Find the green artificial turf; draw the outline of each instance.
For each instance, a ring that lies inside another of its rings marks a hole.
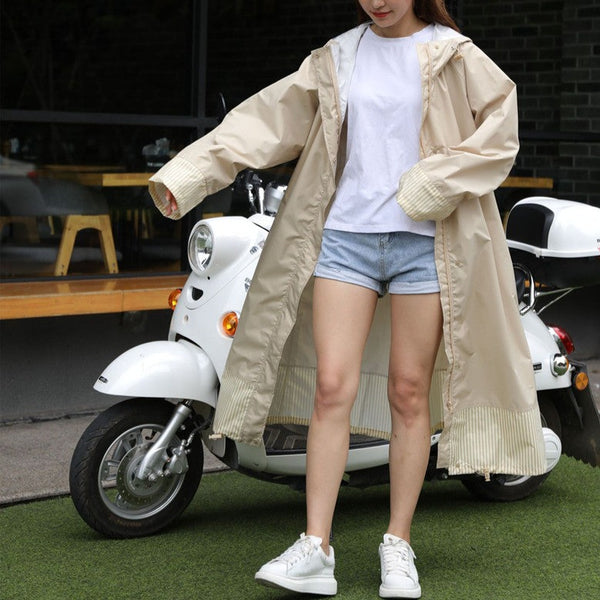
[[[233,599],[296,600],[298,595],[258,586],[252,579],[257,568],[287,547],[304,527],[304,496],[286,487],[257,481],[233,472],[205,475],[193,503],[175,525],[157,537],[129,540],[108,540],[95,533],[80,519],[68,497],[13,506],[0,510],[0,596],[1,600],[142,599]],[[413,540],[425,600],[533,600],[594,599],[600,597],[600,471],[565,457],[537,493],[525,501],[505,504],[483,503],[473,499],[458,481],[425,484],[414,523]],[[342,488],[334,525],[339,600],[378,599],[379,570],[377,548],[386,524],[388,486],[380,486],[364,490]]]

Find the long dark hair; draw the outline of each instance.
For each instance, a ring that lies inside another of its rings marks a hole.
[[[413,9],[416,16],[423,21],[429,23],[438,23],[449,27],[459,32],[459,28],[448,12],[446,8],[444,0],[413,0]],[[370,21],[369,17],[362,8],[358,0],[355,0],[359,23]]]

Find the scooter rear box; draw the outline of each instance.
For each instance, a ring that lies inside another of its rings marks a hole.
[[[538,282],[551,287],[562,288],[600,284],[600,208],[576,202],[546,197],[528,197],[516,203],[510,212],[506,226],[506,235],[513,262],[521,264],[529,268]]]

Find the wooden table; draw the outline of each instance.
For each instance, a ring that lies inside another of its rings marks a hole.
[[[60,176],[64,174],[83,173],[96,172],[94,173],[109,172],[122,172],[126,169],[119,165],[77,165],[55,164],[47,164],[40,167],[37,171],[45,175],[51,175]]]
[[[115,170],[111,171],[100,172],[82,169],[78,171],[74,168],[73,170],[63,172],[58,176],[70,179],[89,186],[110,187],[146,186],[153,173],[149,172],[119,172]],[[500,187],[552,189],[555,181],[551,178],[546,178],[514,176],[508,176]]]
[[[552,189],[555,184],[552,178],[521,177],[513,177],[509,176],[501,185],[500,187],[529,188],[536,189]]]
[[[122,187],[147,186],[149,178],[154,174],[150,172],[87,172],[81,171],[79,172],[72,172],[62,173],[59,177],[72,180],[87,186],[102,187]]]

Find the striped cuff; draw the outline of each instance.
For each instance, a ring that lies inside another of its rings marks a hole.
[[[396,200],[409,217],[416,221],[431,220],[439,221],[447,217],[456,207],[447,201],[427,176],[418,163],[402,176]]]
[[[166,198],[166,188],[170,190],[176,198],[179,209],[168,217],[178,219],[188,212],[207,196],[206,181],[202,173],[187,161],[179,157],[175,157],[152,176],[149,181],[149,191],[157,208],[166,216],[167,203]]]

